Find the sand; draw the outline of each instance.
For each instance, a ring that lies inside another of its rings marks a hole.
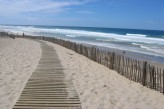
[[[40,44],[37,42],[25,39],[14,39],[16,40],[9,38],[0,38],[0,109],[11,109],[15,103],[18,99],[27,81],[32,73],[35,69],[38,63],[41,56],[41,51]]]
[[[160,93],[142,86],[138,83],[131,81],[124,77],[120,75],[116,72],[107,68],[104,66],[90,60],[89,59],[70,50],[55,44],[47,42],[48,44],[53,46],[59,56],[61,63],[65,69],[64,72],[67,78],[71,78],[80,98],[82,107],[84,109],[164,109],[164,95]],[[1,38],[0,41],[0,109],[11,109],[15,103],[18,99],[25,85],[31,74],[35,69],[38,63],[41,56],[41,51],[40,44],[37,42],[25,39],[5,39]]]
[[[138,83],[131,81],[128,79],[120,75],[115,71],[111,70],[104,66],[90,60],[89,59],[70,50],[55,44],[47,42],[48,44],[53,46],[59,56],[61,63],[65,69],[64,71],[66,76],[66,78],[71,78],[80,98],[82,106],[82,109],[164,109],[164,95],[160,93],[153,90],[147,88],[143,86]]]

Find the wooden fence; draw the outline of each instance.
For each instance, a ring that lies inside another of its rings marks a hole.
[[[121,75],[122,75],[131,80],[142,84],[142,85],[155,90],[164,94],[164,69],[151,64],[146,61],[143,61],[130,58],[123,55],[117,54],[118,53],[103,50],[93,47],[89,47],[84,45],[75,43],[70,41],[62,40],[64,39],[59,39],[51,37],[37,36],[28,36],[22,35],[24,36],[14,36],[16,37],[23,38],[38,39],[48,41],[62,46],[72,50],[80,54],[85,56],[90,59],[103,65],[111,69],[116,71]]]
[[[9,37],[15,39],[15,35],[11,34],[9,34],[6,32],[0,32],[0,37]]]

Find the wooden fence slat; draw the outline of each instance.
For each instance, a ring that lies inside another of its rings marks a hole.
[[[143,74],[142,83],[144,87],[146,84],[146,72],[147,62],[143,62]]]
[[[163,81],[163,95],[164,93],[164,70],[163,68],[163,74],[162,72],[163,75],[163,79],[162,77]]]
[[[111,60],[110,66],[112,67],[110,67],[113,71],[114,67],[114,63],[115,53],[113,51],[112,54],[110,61]]]
[[[161,78],[162,76],[161,71],[162,73],[161,69],[160,67],[160,92],[162,92],[161,88],[162,90],[162,83]]]

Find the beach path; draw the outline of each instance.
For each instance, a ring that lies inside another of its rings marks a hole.
[[[42,55],[38,65],[36,69],[32,74],[25,86],[25,87],[20,96],[18,100],[15,104],[13,108],[14,109],[81,109],[81,104],[79,98],[71,80],[65,78],[65,74],[64,74],[63,70],[65,70],[60,63],[60,61],[56,52],[54,48],[42,41],[38,41],[41,43],[42,53]]]

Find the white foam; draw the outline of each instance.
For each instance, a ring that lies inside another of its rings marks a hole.
[[[135,34],[127,33],[126,36],[130,36],[141,37],[146,37],[148,35],[140,34]]]
[[[85,36],[90,37],[94,37],[109,38],[106,40],[111,40],[122,41],[138,43],[138,42],[149,43],[155,43],[164,45],[164,39],[158,38],[154,38],[146,37],[146,35],[140,34],[129,34],[129,33],[125,35],[121,35],[112,33],[94,32],[90,31],[80,30],[62,29],[53,29],[39,28],[31,26],[4,26],[6,30],[14,32],[23,32],[27,34],[30,33],[30,34],[33,33],[38,33],[42,32],[49,33],[59,33],[64,35],[68,35],[67,36],[70,37],[69,35],[71,35],[75,37],[79,37],[80,35],[80,37]]]
[[[149,51],[151,51],[155,53],[159,53],[159,54],[163,55],[164,58],[164,50],[160,48],[160,49],[156,47],[150,47],[143,45],[140,46],[140,47]]]
[[[51,33],[55,35],[56,33],[61,34],[67,37],[95,37],[96,40],[100,40],[105,41],[103,42],[105,43],[89,42],[85,42],[87,43],[91,43],[96,45],[109,47],[110,45],[111,49],[113,46],[114,48],[126,50],[131,51],[143,52],[149,54],[160,54],[164,56],[164,51],[162,50],[162,46],[164,49],[164,39],[162,38],[155,38],[147,37],[147,35],[141,34],[135,34],[127,33],[126,35],[122,35],[111,33],[96,32],[83,30],[68,29],[50,28],[52,29],[44,28],[38,28],[34,26],[0,26],[0,28],[1,30],[10,31],[14,33],[18,33],[23,34],[23,33],[31,35],[42,35],[42,33]],[[122,46],[114,44],[109,44],[110,41],[114,41],[119,43],[120,42],[129,42],[133,44],[134,45],[140,46],[140,49],[136,47],[137,48],[133,48],[129,46]],[[152,46],[147,46],[147,45],[151,45]],[[106,43],[104,42],[107,42],[108,40],[108,43]],[[153,48],[156,47],[158,48]]]
[[[75,37],[77,36],[73,35],[68,34],[68,35],[65,36],[69,37]]]
[[[131,43],[134,45],[141,46],[142,44],[135,43]]]
[[[164,57],[164,51],[158,50],[154,50],[150,49],[147,47],[142,47],[148,49],[149,51],[153,51],[151,52],[149,52],[144,49],[142,51],[142,49],[130,47],[117,45],[118,44],[113,44],[99,43],[90,42],[82,41],[77,41],[75,42],[85,43],[97,46],[103,47],[107,47],[115,49],[124,50],[133,52],[146,54],[149,55],[159,56]]]
[[[149,47],[141,45],[139,46],[144,49],[149,50]]]

